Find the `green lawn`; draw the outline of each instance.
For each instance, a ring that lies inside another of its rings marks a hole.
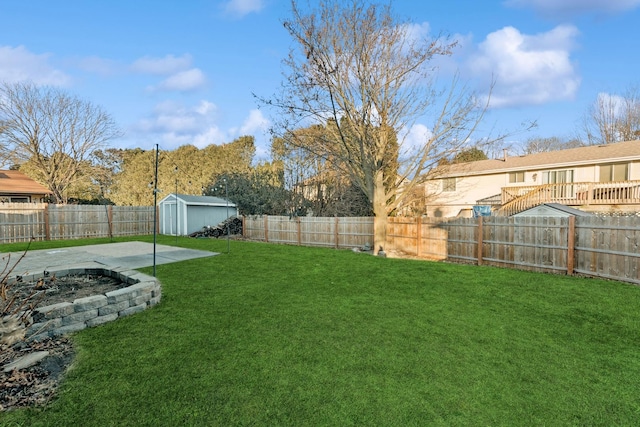
[[[232,241],[229,255],[226,240],[180,239],[179,246],[224,252],[219,256],[157,266],[157,275],[163,285],[163,303],[145,312],[76,334],[78,356],[57,397],[46,409],[23,410],[0,414],[0,425],[84,426],[281,425],[303,426],[518,425],[638,425],[640,413],[640,287],[616,282],[422,261],[386,259],[344,251]],[[158,243],[175,244],[175,238],[161,236]],[[20,245],[3,245],[0,250],[16,250]],[[36,250],[58,242],[34,244]]]

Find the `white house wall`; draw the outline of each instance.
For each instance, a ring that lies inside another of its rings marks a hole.
[[[442,192],[442,180],[437,180],[435,186],[427,187],[428,200],[427,207],[427,216],[432,217],[454,217],[459,215],[466,216],[470,213],[460,211],[470,210],[481,199],[499,194],[506,183],[509,175],[503,174],[501,175],[491,175],[467,177],[460,177],[456,178],[456,191],[452,192]]]
[[[472,208],[479,200],[502,193],[502,187],[517,187],[543,185],[543,172],[559,170],[574,170],[573,182],[599,182],[599,165],[593,165],[572,166],[552,168],[541,168],[524,171],[524,182],[509,183],[509,172],[481,175],[456,177],[456,192],[442,192],[443,180],[436,180],[425,186],[425,195],[427,202],[427,217],[444,217],[469,216]],[[640,162],[629,162],[629,180],[640,180]],[[515,170],[511,172],[521,172]]]

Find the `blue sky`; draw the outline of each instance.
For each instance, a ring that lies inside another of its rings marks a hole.
[[[268,148],[269,111],[259,109],[252,92],[267,96],[275,92],[282,80],[282,61],[293,44],[282,25],[289,12],[290,0],[158,0],[154,1],[136,0],[0,0],[0,82],[29,80],[39,84],[57,86],[101,106],[112,115],[125,133],[121,139],[112,141],[112,146],[151,149],[156,143],[166,151],[188,143],[198,147],[229,142],[241,135],[255,135],[259,158],[265,158]],[[537,120],[537,130],[512,136],[508,142],[514,146],[532,136],[573,136],[584,113],[600,94],[616,95],[639,83],[640,0],[455,0],[437,1],[395,0],[392,4],[397,15],[412,21],[417,31],[433,34],[447,33],[460,42],[452,57],[439,61],[441,80],[446,81],[456,70],[479,94],[485,92],[492,75],[496,83],[485,127],[501,132],[518,128],[522,122]]]

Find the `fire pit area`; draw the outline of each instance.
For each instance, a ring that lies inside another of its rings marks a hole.
[[[97,281],[101,278],[112,278],[119,282],[119,286],[110,286],[108,291],[101,293],[99,286],[95,294],[87,295],[87,290],[83,290],[81,297],[71,297],[66,301],[38,307],[33,314],[33,323],[29,328],[26,335],[30,340],[40,340],[70,333],[109,322],[119,318],[140,312],[159,303],[161,298],[161,286],[157,279],[133,270],[127,270],[95,268],[77,268],[68,270],[46,271],[39,275],[24,276],[12,279],[26,282],[51,281],[53,277],[59,280],[69,276],[82,276],[87,281]],[[86,288],[91,289],[90,283]]]

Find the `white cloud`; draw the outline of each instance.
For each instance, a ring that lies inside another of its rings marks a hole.
[[[223,4],[224,9],[226,13],[238,17],[242,17],[250,13],[257,12],[261,11],[264,7],[264,0],[230,0]]]
[[[181,145],[192,144],[199,148],[212,144],[220,144],[226,142],[225,133],[221,131],[216,123],[217,115],[217,107],[209,101],[203,100],[194,105],[188,106],[172,101],[167,101],[157,104],[150,116],[141,120],[133,126],[132,131],[133,135],[143,135],[147,139],[159,140],[164,149],[174,149]]]
[[[203,116],[208,116],[216,113],[216,108],[215,104],[205,100],[202,100],[194,109],[195,112]]]
[[[261,110],[253,109],[245,119],[240,127],[234,127],[229,129],[227,133],[229,139],[234,139],[243,136],[249,135],[254,137],[256,152],[256,157],[259,159],[264,159],[268,158],[270,152],[269,143],[269,138],[267,135],[269,127],[271,124],[270,120],[263,115]]]
[[[192,63],[192,58],[189,54],[185,54],[177,58],[175,55],[167,55],[162,58],[157,58],[146,56],[138,59],[131,65],[131,69],[135,72],[147,74],[164,75],[170,75],[189,69]]]
[[[399,135],[402,141],[400,157],[403,158],[408,158],[414,156],[416,153],[424,148],[429,140],[433,137],[432,131],[425,125],[417,123],[413,125],[408,129],[404,129]]]
[[[264,158],[268,151],[268,143],[262,140],[259,134],[267,130],[269,122],[259,110],[251,110],[240,127],[222,128],[219,122],[219,110],[217,106],[208,100],[202,100],[197,103],[189,105],[174,101],[165,101],[157,104],[150,115],[133,124],[128,132],[129,138],[139,144],[141,141],[159,143],[164,150],[171,150],[183,145],[189,144],[201,148],[214,144],[218,145],[231,142],[237,137],[250,134],[256,138],[256,153]]]
[[[422,23],[410,23],[405,25],[405,29],[407,38],[411,40],[418,41],[422,39],[428,38],[430,35],[430,25],[427,21]]]
[[[561,25],[548,32],[535,35],[527,35],[512,27],[507,27],[492,33],[479,45],[477,53],[471,57],[467,64],[471,73],[482,78],[494,78],[495,84],[491,98],[491,107],[500,107],[538,104],[573,98],[580,84],[580,79],[570,58],[571,51],[574,47],[578,31],[575,27],[568,25]]]
[[[188,70],[179,72],[167,78],[154,88],[154,90],[169,91],[179,91],[183,92],[196,90],[202,88],[206,83],[206,78],[203,72],[199,68],[195,68]]]
[[[71,81],[71,77],[61,71],[56,69],[49,64],[51,54],[35,54],[29,51],[23,46],[14,47],[8,46],[0,46],[0,81],[7,83],[13,83],[23,81],[30,81],[38,85],[63,86],[69,85]]]
[[[506,0],[505,5],[515,7],[530,8],[545,16],[559,18],[564,18],[571,17],[583,14],[589,14],[593,13],[598,14],[604,13],[609,14],[622,12],[634,9],[640,5],[640,0]]]
[[[214,144],[218,145],[229,142],[226,137],[225,132],[224,132],[216,126],[209,126],[205,131],[198,134],[194,137],[192,144],[199,148],[203,148],[209,145]]]
[[[141,128],[146,131],[157,132],[166,132],[189,133],[198,132],[210,125],[215,120],[217,109],[211,102],[202,100],[197,105],[189,107],[173,101],[167,101],[157,104],[154,109],[151,117],[141,122]]]
[[[260,110],[254,109],[250,111],[249,116],[245,120],[240,128],[240,136],[245,135],[252,135],[258,132],[265,132],[270,125],[270,121],[266,118],[264,116]]]

